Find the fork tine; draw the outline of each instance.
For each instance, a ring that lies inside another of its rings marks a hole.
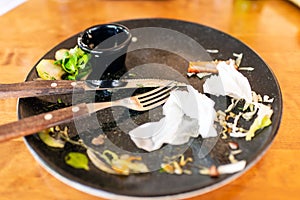
[[[159,106],[165,103],[168,99],[169,98],[164,98],[166,99],[162,99],[162,100],[148,106],[146,105],[147,106],[143,106],[144,110],[150,110]]]
[[[177,86],[174,85],[170,87],[159,88],[161,89],[156,93],[154,93],[150,95],[143,97],[138,97],[138,98],[140,102],[140,103],[144,103],[144,102],[148,104],[148,102],[152,102],[148,100],[151,100],[156,101],[158,99],[164,95],[162,94],[166,94],[168,95],[171,90],[175,87]]]
[[[159,92],[161,90],[162,90],[172,84],[174,81],[170,81],[170,83],[163,87],[160,87],[150,91],[142,94],[136,95],[136,97],[140,98],[150,96],[152,94]]]
[[[168,93],[166,93],[160,96],[149,101],[144,102],[140,102],[143,107],[147,107],[149,104],[149,106],[156,103],[157,102],[158,102],[165,99],[167,100],[168,98],[166,97],[169,97],[170,93],[169,91]]]

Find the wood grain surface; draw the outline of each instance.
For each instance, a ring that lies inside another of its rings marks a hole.
[[[49,50],[60,42],[92,25],[121,20],[141,18],[158,17],[185,20],[202,24],[221,30],[237,38],[252,48],[266,61],[277,77],[282,90],[284,106],[282,122],[278,134],[270,148],[258,163],[243,175],[229,184],[209,193],[191,198],[195,200],[218,199],[239,199],[248,200],[259,199],[299,199],[300,183],[300,163],[298,158],[300,151],[300,122],[300,27],[300,9],[293,4],[283,0],[173,0],[134,0],[130,1],[102,0],[87,0],[83,1],[71,0],[26,0],[28,1],[0,17],[0,77],[1,83],[11,83],[23,81],[34,64]],[[45,171],[33,158],[27,149],[21,138],[0,144],[0,200],[20,199],[55,200],[61,199],[66,200],[92,200],[101,199],[76,190],[62,183]],[[16,109],[17,99],[0,100],[0,124],[11,122],[17,119]]]

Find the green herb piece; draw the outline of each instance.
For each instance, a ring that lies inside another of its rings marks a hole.
[[[159,171],[159,173],[165,173],[166,171],[162,168],[160,168]]]
[[[133,73],[129,73],[128,76],[131,77],[135,77],[137,75]]]
[[[78,66],[80,69],[84,69],[87,62],[88,62],[89,58],[90,57],[86,54],[83,54],[82,57],[79,58],[77,64],[78,62]]]
[[[59,65],[60,65],[63,70],[67,73],[67,76],[65,76],[65,79],[70,80],[75,80],[83,77],[90,71],[91,67],[87,64],[89,60],[90,56],[86,53],[76,46],[76,47],[73,48],[69,50],[58,50],[56,57],[59,59],[54,62]]]
[[[137,87],[142,88],[145,86],[142,84],[136,84]]]
[[[76,73],[77,69],[76,64],[77,66],[77,57],[75,55],[71,55],[69,58],[65,58],[62,63],[62,67],[67,73],[72,74]]]
[[[57,103],[62,104],[60,103],[64,103],[63,102],[61,98],[58,98],[57,101]]]
[[[82,153],[76,152],[70,152],[65,156],[65,160],[66,164],[67,164],[77,169],[80,169],[89,170],[88,161],[88,159],[86,155]]]

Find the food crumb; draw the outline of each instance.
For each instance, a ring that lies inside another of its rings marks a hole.
[[[92,139],[92,144],[97,145],[102,145],[104,142],[104,138],[105,140],[106,136],[102,134],[97,137]]]

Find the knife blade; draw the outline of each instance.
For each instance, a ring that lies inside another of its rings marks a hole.
[[[80,81],[58,80],[39,80],[31,81],[16,83],[4,84],[0,84],[0,99],[7,98],[18,98],[33,97],[50,95],[65,94],[79,93],[80,92],[96,90],[122,89],[129,88],[154,87],[166,86],[172,82],[172,85],[182,86],[186,86],[186,83],[171,80],[159,79],[122,79],[120,80],[94,80]]]

